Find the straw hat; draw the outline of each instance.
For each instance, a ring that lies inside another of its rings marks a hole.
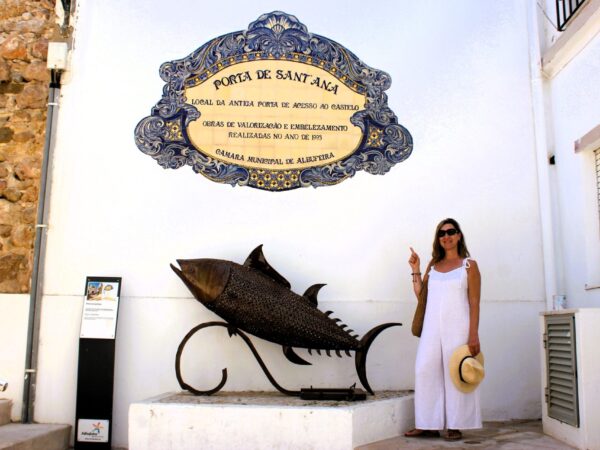
[[[479,384],[483,379],[485,375],[484,364],[484,357],[481,352],[474,357],[470,353],[468,345],[462,345],[455,350],[450,359],[449,366],[450,377],[458,390],[465,393],[469,393],[476,389]]]

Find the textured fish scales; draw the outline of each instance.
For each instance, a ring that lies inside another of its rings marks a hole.
[[[230,323],[239,327],[258,337],[285,344],[292,347],[350,350],[357,350],[360,342],[351,336],[305,298],[296,294],[265,275],[243,266],[231,263],[230,277],[222,294],[215,299],[213,310]]]

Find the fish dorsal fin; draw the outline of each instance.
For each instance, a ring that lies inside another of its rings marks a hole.
[[[253,250],[247,258],[243,265],[246,267],[249,267],[259,271],[266,275],[273,280],[289,289],[291,286],[289,282],[281,275],[274,269],[273,269],[267,261],[262,251],[262,244]]]
[[[314,284],[307,289],[303,295],[306,298],[316,307],[318,304],[317,296],[320,289],[326,285],[324,284]]]
[[[286,357],[290,362],[301,365],[311,365],[311,363],[306,361],[296,354],[292,348],[292,347],[287,346],[283,346],[283,352]]]

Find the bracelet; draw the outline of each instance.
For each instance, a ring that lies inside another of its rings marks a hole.
[[[415,275],[421,275],[421,272],[414,272],[416,273],[412,273],[410,274],[414,276]]]

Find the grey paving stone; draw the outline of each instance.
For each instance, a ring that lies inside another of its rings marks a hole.
[[[439,438],[407,438],[400,436],[358,447],[354,450],[430,450],[453,449],[467,449],[480,450],[484,449],[519,450],[537,449],[544,450],[574,450],[572,447],[549,436],[543,434],[541,420],[530,420],[526,421],[490,422],[484,423],[484,428],[480,430],[469,430],[463,431],[463,439],[459,441],[449,442]]]

